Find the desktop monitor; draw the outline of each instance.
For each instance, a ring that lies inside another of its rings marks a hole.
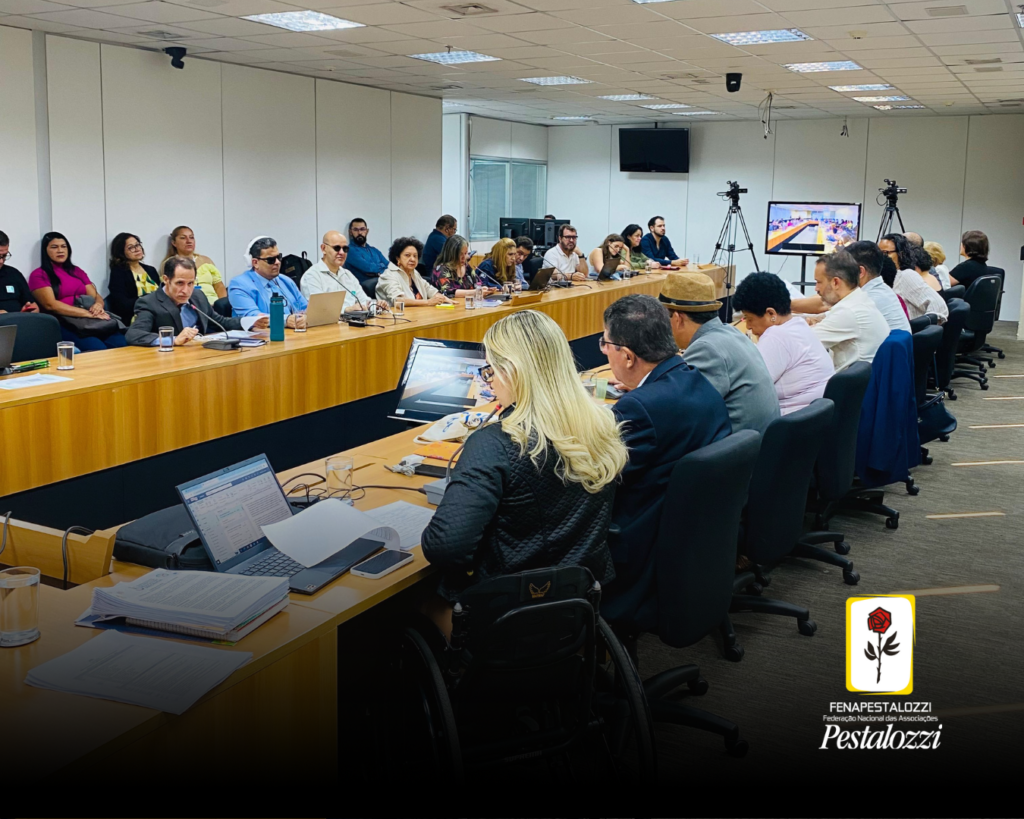
[[[811,256],[830,254],[846,245],[858,240],[861,220],[861,203],[798,202],[769,202],[765,250],[767,254]]]
[[[501,217],[499,221],[499,238],[508,238],[515,239],[528,234],[529,224],[530,220],[527,218],[505,217]]]
[[[548,220],[542,219],[529,219],[529,232],[528,234],[536,246],[548,247],[558,243],[557,231],[559,226],[569,224],[571,221],[564,219]]]
[[[399,401],[392,418],[421,423],[432,423],[452,413],[472,409],[492,402],[495,397],[489,386],[479,375],[480,368],[486,365],[483,343],[414,338],[398,385]]]

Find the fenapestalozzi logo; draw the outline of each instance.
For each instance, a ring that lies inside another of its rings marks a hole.
[[[859,693],[907,695],[913,692],[913,649],[916,636],[915,599],[913,595],[883,595],[870,597],[852,597],[847,600],[846,678],[848,691]]]

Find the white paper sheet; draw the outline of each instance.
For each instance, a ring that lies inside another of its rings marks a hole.
[[[420,544],[423,533],[433,516],[436,509],[427,507],[418,506],[404,501],[397,501],[390,504],[369,510],[366,514],[382,525],[392,528],[400,535],[400,550],[408,551]]]
[[[24,682],[36,687],[128,703],[180,715],[206,693],[251,659],[252,653],[221,650],[150,638],[122,634],[116,631],[106,631],[80,647],[31,670]]]
[[[330,498],[319,502],[288,519],[260,527],[275,548],[306,567],[315,566],[361,537],[382,541],[387,549],[398,549],[401,540],[398,532],[337,499]]]
[[[70,378],[44,374],[34,374],[11,379],[12,380],[0,382],[0,389],[13,390],[62,382],[71,380]]]

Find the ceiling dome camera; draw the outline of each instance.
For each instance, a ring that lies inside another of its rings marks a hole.
[[[165,48],[164,53],[171,57],[171,66],[178,69],[184,69],[184,57],[186,56],[187,52],[186,48],[178,46]]]

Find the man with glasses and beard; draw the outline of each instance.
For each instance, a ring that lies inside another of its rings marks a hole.
[[[364,218],[356,217],[351,220],[348,227],[348,233],[351,242],[347,259],[343,266],[354,274],[361,284],[364,291],[373,298],[376,290],[377,279],[388,268],[388,259],[380,250],[368,244],[368,227]]]
[[[233,316],[242,318],[252,316],[269,315],[271,298],[275,295],[283,296],[287,327],[294,328],[294,313],[306,311],[307,301],[295,283],[289,277],[280,275],[282,256],[275,239],[261,235],[248,244],[247,256],[251,259],[251,269],[231,280],[228,290]]]
[[[344,291],[346,294],[343,306],[343,312],[366,310],[369,302],[374,301],[364,295],[361,284],[353,274],[344,268],[349,250],[349,241],[339,231],[328,231],[323,237],[321,246],[322,258],[303,274],[300,285],[301,294],[308,300],[314,294]],[[377,301],[378,307],[387,308],[386,302]]]
[[[559,243],[548,250],[544,256],[544,267],[554,267],[557,272],[553,275],[553,279],[570,279],[574,281],[585,281],[588,277],[588,266],[586,260],[576,252],[578,236],[576,228],[569,224],[565,224],[558,227],[558,235]]]

